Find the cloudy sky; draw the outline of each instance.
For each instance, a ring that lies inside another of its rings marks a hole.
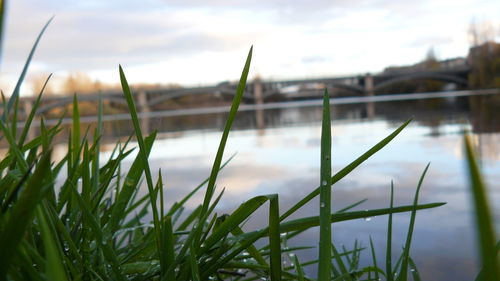
[[[471,21],[488,22],[495,31],[498,41],[500,25],[500,2],[496,0],[432,0],[412,1],[390,0],[217,0],[213,1],[201,0],[71,0],[17,0],[8,2],[7,27],[1,68],[3,84],[17,76],[37,34],[46,21],[54,14],[54,19],[40,44],[31,68],[31,75],[54,73],[56,80],[72,72],[83,72],[102,81],[113,83],[118,82],[118,64],[122,64],[130,81],[152,83],[179,83],[187,85],[208,84],[238,78],[249,47],[254,44],[254,58],[252,65],[251,76],[259,75],[269,79],[318,77],[381,71],[386,66],[414,63],[424,58],[427,51],[433,47],[439,59],[466,55],[469,43],[467,33]]]

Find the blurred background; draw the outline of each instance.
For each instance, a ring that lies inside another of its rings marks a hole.
[[[0,87],[8,97],[36,37],[49,18],[55,16],[40,43],[21,91],[20,120],[29,111],[49,74],[54,74],[45,90],[44,99],[38,113],[50,125],[65,112],[71,112],[72,95],[77,94],[84,129],[95,126],[98,99],[102,99],[104,108],[104,150],[111,150],[115,142],[133,134],[127,107],[119,88],[118,64],[122,65],[133,88],[144,132],[159,131],[159,139],[151,155],[152,171],[161,168],[167,181],[166,202],[170,204],[193,188],[208,175],[226,116],[248,49],[254,45],[253,59],[245,95],[226,149],[226,155],[238,153],[221,175],[217,187],[227,188],[218,213],[229,212],[245,200],[258,194],[279,193],[282,212],[319,185],[319,154],[322,92],[328,88],[332,103],[333,171],[339,170],[411,117],[415,120],[394,141],[333,188],[333,209],[338,210],[362,199],[369,198],[358,210],[388,207],[390,182],[394,179],[396,204],[411,204],[419,176],[428,162],[432,163],[422,191],[421,202],[448,202],[444,207],[418,212],[411,253],[424,280],[472,280],[478,271],[477,251],[467,179],[465,174],[462,136],[465,131],[471,132],[489,188],[489,193],[496,217],[496,227],[500,230],[500,4],[494,0],[398,1],[394,0],[282,1],[199,1],[195,0],[171,1],[150,0],[136,1],[51,1],[19,0],[9,2],[1,66]],[[378,218],[333,224],[333,240],[351,249],[356,237],[366,247],[371,234],[381,261],[384,255],[387,217]],[[408,215],[396,215],[394,225],[394,255],[398,255],[405,239],[409,220]],[[288,244],[316,246],[320,234],[315,228]],[[296,217],[318,215],[318,202],[314,201],[300,210]],[[245,224],[247,231],[266,224],[261,215]],[[317,248],[297,253],[302,261],[317,257]],[[316,267],[310,266],[307,273],[315,276]],[[362,261],[367,263],[371,254],[365,252]],[[69,127],[71,113],[62,121]],[[35,126],[30,136],[40,133]],[[59,143],[68,139],[62,134]]]
[[[186,0],[180,1],[154,0],[136,1],[124,0],[96,1],[19,0],[8,2],[8,17],[2,67],[2,88],[8,87],[17,76],[37,34],[47,20],[54,15],[54,21],[46,33],[31,67],[31,76],[43,76],[50,72],[55,74],[51,89],[59,94],[68,91],[63,82],[71,77],[79,80],[113,84],[118,83],[117,64],[123,64],[132,83],[198,85],[238,79],[240,68],[247,50],[253,43],[255,50],[251,76],[259,75],[266,79],[285,79],[348,75],[381,71],[390,66],[410,65],[423,61],[431,55],[440,60],[468,56],[470,46],[500,39],[499,3],[493,0],[427,1],[356,0],[316,1],[297,0],[291,1],[228,1],[222,0],[208,1]],[[27,83],[23,93],[30,93],[35,86]]]

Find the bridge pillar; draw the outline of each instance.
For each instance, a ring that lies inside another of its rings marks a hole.
[[[365,95],[368,96],[373,96],[374,94],[374,85],[373,76],[369,73],[367,73],[364,78],[364,87]]]
[[[141,113],[146,113],[151,112],[151,109],[148,103],[147,94],[145,91],[140,91],[142,92],[138,92],[138,103],[140,110]],[[150,121],[148,116],[142,116],[141,118],[140,116],[141,126],[142,131],[144,134],[148,134],[150,130]]]
[[[253,92],[256,104],[262,104],[264,103],[263,98],[263,92],[262,83],[259,77],[256,77],[253,82]]]
[[[364,78],[364,88],[365,96],[369,97],[374,96],[374,81],[373,76],[369,73],[367,73]],[[367,102],[366,105],[366,109],[367,117],[372,119],[375,115],[375,104],[372,102]]]
[[[256,77],[253,82],[253,94],[255,99],[255,103],[258,105],[255,111],[256,124],[258,131],[259,129],[259,134],[263,134],[263,129],[265,128],[265,124],[264,111],[260,106],[264,103],[263,96],[263,89],[261,81],[259,77]]]
[[[22,103],[21,105],[23,109],[24,113],[24,119],[27,120],[32,110],[33,106],[32,101],[27,99],[25,99],[20,102]],[[36,131],[35,133],[36,128],[32,126],[31,126],[28,131],[28,135],[27,136],[28,140],[34,139],[36,136]],[[36,120],[38,119],[37,115],[35,115],[34,120]]]
[[[27,99],[23,99],[25,100],[22,100],[22,106],[24,113],[24,118],[27,119],[32,110],[32,101]]]
[[[138,103],[140,110],[140,112],[150,112],[151,110],[148,103],[147,94],[145,91],[142,91],[138,93]]]

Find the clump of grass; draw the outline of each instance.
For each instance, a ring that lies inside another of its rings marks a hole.
[[[284,280],[313,280],[304,274],[304,266],[318,265],[318,280],[408,280],[409,269],[414,280],[421,279],[410,255],[410,247],[417,210],[438,207],[445,203],[418,204],[418,197],[428,166],[424,170],[418,184],[413,205],[393,206],[394,189],[391,184],[391,202],[388,208],[359,211],[350,210],[363,202],[356,202],[342,210],[332,213],[330,204],[332,186],[393,140],[411,121],[406,122],[355,160],[332,176],[331,169],[331,133],[328,92],[324,95],[322,132],[320,185],[285,212],[280,214],[278,193],[250,198],[230,214],[218,214],[214,211],[224,192],[216,193],[217,176],[228,162],[223,162],[225,146],[244,91],[252,56],[253,47],[248,54],[209,177],[179,201],[170,206],[164,204],[164,182],[160,172],[155,183],[147,160],[156,137],[156,132],[143,137],[139,123],[133,94],[128,84],[124,70],[119,66],[119,76],[132,119],[139,151],[128,171],[122,174],[121,165],[134,149],[130,147],[130,139],[116,145],[111,156],[104,161],[100,154],[102,102],[99,106],[99,123],[90,138],[88,131],[81,136],[77,96],[73,105],[73,122],[65,156],[58,162],[52,161],[52,141],[62,130],[60,124],[48,128],[40,119],[41,134],[26,143],[26,137],[43,94],[41,90],[21,134],[17,136],[18,86],[4,106],[0,126],[2,137],[9,143],[9,150],[0,162],[0,280],[253,280],[257,279]],[[343,221],[389,214],[385,270],[379,267],[373,243],[370,238],[371,265],[361,266],[359,262],[363,247],[356,241],[352,249],[338,249],[332,242],[332,224]],[[282,248],[283,241],[291,239],[306,230],[320,226],[320,251],[318,260],[302,261],[294,254],[292,266],[284,266],[281,260],[282,254],[303,249],[308,247]],[[412,212],[405,246],[396,264],[392,265],[392,213]],[[480,225],[484,267],[482,280],[498,280],[498,271],[491,248],[492,238],[491,227],[481,220]],[[246,232],[240,226],[258,209],[267,206],[269,218],[268,227]],[[320,194],[319,215],[291,220],[287,218]],[[198,192],[205,192],[204,200],[187,215],[186,203]],[[483,194],[476,167],[471,163],[471,172],[475,195]],[[45,26],[32,49],[17,85],[21,85],[32,57]],[[478,213],[484,218],[486,202],[478,196]],[[139,190],[144,175],[148,193],[140,196]],[[258,240],[268,241],[259,249],[253,244]],[[55,181],[64,169],[66,174],[61,182]],[[145,220],[150,211],[154,217],[151,224]],[[474,155],[468,153],[470,164]]]

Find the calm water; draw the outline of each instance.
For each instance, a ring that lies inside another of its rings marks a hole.
[[[389,145],[333,187],[333,209],[339,209],[367,197],[368,201],[356,209],[385,208],[389,203],[390,180],[394,180],[396,205],[411,204],[418,179],[426,164],[432,162],[422,189],[420,203],[447,202],[444,207],[418,212],[411,252],[424,280],[472,280],[477,271],[476,252],[470,193],[467,186],[462,139],[463,130],[472,130],[490,190],[490,202],[495,203],[495,214],[500,215],[500,95],[478,97],[443,98],[413,101],[397,101],[372,104],[351,104],[332,106],[333,153],[333,171],[338,171],[391,132],[411,116],[415,120]],[[304,102],[293,107],[240,112],[228,141],[225,157],[237,152],[236,158],[221,173],[217,185],[219,190],[225,187],[225,193],[217,213],[229,212],[246,200],[257,195],[275,193],[280,194],[280,206],[283,212],[319,185],[319,165],[321,108]],[[226,113],[213,113],[188,116],[176,116],[145,119],[142,126],[160,130],[159,139],[151,152],[152,170],[157,171],[160,167],[166,180],[166,202],[171,203],[188,192],[208,175],[215,155]],[[387,216],[333,224],[333,238],[336,243],[351,248],[356,238],[367,246],[371,234],[379,254],[379,266],[384,257]],[[408,215],[395,215],[393,254],[398,256],[404,241],[409,220]],[[128,120],[105,123],[106,137],[129,135],[132,131]],[[288,245],[318,246],[319,229],[312,230],[288,242]],[[267,205],[244,226],[248,231],[267,224]],[[294,217],[317,215],[319,211],[318,201],[314,200],[298,212]],[[317,249],[298,252],[302,261],[316,258]],[[193,209],[202,199],[201,192],[189,206]],[[366,261],[371,256],[366,249],[362,255]],[[500,219],[497,215],[496,226],[500,230]],[[307,273],[314,274],[315,268],[311,266]]]

